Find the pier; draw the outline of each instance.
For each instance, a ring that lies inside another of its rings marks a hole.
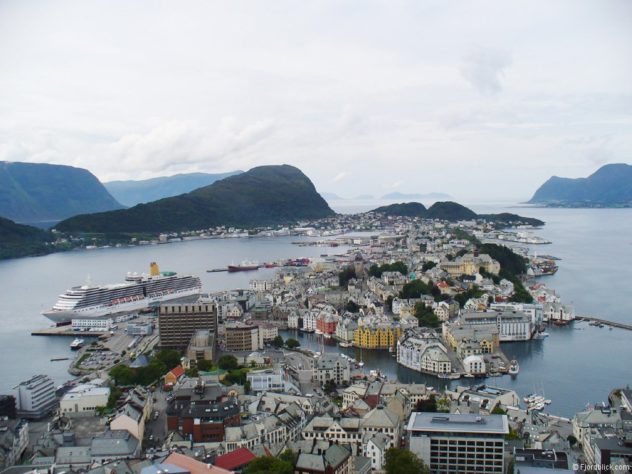
[[[576,316],[575,320],[580,321],[586,321],[593,322],[599,324],[603,324],[604,326],[608,326],[632,331],[632,324],[628,324],[611,321],[590,316]]]
[[[66,325],[64,326],[52,327],[39,330],[32,331],[31,334],[33,336],[52,336],[77,337],[81,336],[86,337],[98,337],[108,333],[107,332],[101,331],[74,331],[70,325]]]

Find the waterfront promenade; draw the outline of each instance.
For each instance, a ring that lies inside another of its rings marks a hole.
[[[624,329],[632,331],[632,324],[626,324],[622,323],[598,318],[590,316],[576,316],[576,320],[580,321],[584,321],[593,322],[599,324],[616,328]]]

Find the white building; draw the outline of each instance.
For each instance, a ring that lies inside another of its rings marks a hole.
[[[60,411],[63,416],[70,417],[95,416],[97,407],[106,407],[110,393],[110,388],[97,386],[93,384],[83,384],[75,387],[65,394],[60,401]]]
[[[278,327],[267,323],[258,323],[259,346],[262,348],[265,342],[270,342],[278,336]]]
[[[550,321],[557,322],[569,322],[575,319],[575,314],[574,307],[570,305],[565,305],[558,302],[550,302],[548,303],[544,303],[544,316],[545,320]]]
[[[536,328],[532,323],[530,316],[521,311],[483,311],[479,312],[467,312],[461,315],[461,319],[463,327],[474,327],[482,325],[496,325],[499,330],[499,342],[516,341],[523,341],[531,339],[535,332]]]
[[[303,316],[303,330],[310,332],[315,332],[317,325],[317,321],[319,312],[311,310],[305,312]]]
[[[492,303],[489,308],[496,311],[510,311],[523,312],[529,316],[534,327],[539,327],[544,320],[543,305],[538,303],[502,302],[504,303]]]
[[[385,462],[385,455],[387,450],[393,446],[392,440],[385,434],[378,433],[376,434],[368,435],[365,439],[363,445],[363,455],[371,460],[371,469],[375,471],[381,471]]]
[[[328,380],[332,380],[338,385],[350,381],[350,373],[351,373],[349,360],[338,354],[323,354],[316,362],[313,371],[313,380],[322,384],[326,383]]]
[[[255,280],[251,280],[249,283],[249,288],[254,291],[260,292],[263,291],[268,291],[274,288],[274,282],[270,280],[266,280],[256,279]]]
[[[421,413],[414,412],[411,416],[407,428],[410,441],[409,450],[425,462],[432,472],[483,474],[504,474],[504,436],[510,432],[507,415],[488,415]]]
[[[486,374],[486,365],[484,360],[482,356],[476,355],[468,355],[463,361],[463,365],[466,373],[475,375],[482,374]]]
[[[247,375],[247,379],[250,383],[252,392],[284,391],[284,382],[281,370],[276,371],[272,369],[265,369],[261,370],[250,371]]]
[[[72,319],[71,324],[73,330],[96,330],[105,332],[110,331],[114,324],[114,320],[109,317],[107,318],[78,318]]]
[[[29,380],[21,383],[17,386],[16,404],[18,415],[24,418],[31,419],[42,418],[52,411],[57,405],[57,401],[55,395],[55,385],[51,378],[45,375],[36,375]]]
[[[399,364],[417,371],[434,374],[447,374],[452,372],[452,364],[446,348],[441,341],[438,335],[432,331],[418,330],[414,331],[407,331],[402,340],[398,341],[397,350],[397,361]]]

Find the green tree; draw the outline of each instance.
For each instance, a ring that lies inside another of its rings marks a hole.
[[[283,346],[284,344],[284,340],[282,336],[276,336],[272,341],[271,343],[274,347],[279,348]]]
[[[398,272],[404,275],[408,275],[408,268],[406,264],[401,261],[397,261],[392,263],[386,263],[379,266],[375,264],[370,267],[369,271],[369,275],[379,278],[381,277],[383,273],[387,271]]]
[[[330,394],[336,391],[336,386],[337,388],[335,381],[331,379],[330,379],[326,381],[324,385],[324,390],[326,394]]]
[[[348,283],[352,278],[356,278],[355,270],[353,266],[349,266],[342,269],[338,276],[339,278],[339,284],[341,287],[345,287],[349,284]]]
[[[354,301],[350,300],[349,300],[346,305],[345,307],[346,311],[348,311],[352,313],[357,313],[359,310],[359,306]]]
[[[417,403],[416,410],[420,412],[433,412],[431,413],[437,412],[437,403],[435,395],[431,395],[426,399],[420,399]]]
[[[178,351],[171,349],[165,349],[167,350],[162,350],[156,354],[156,358],[162,362],[166,366],[167,370],[171,370],[181,364],[181,355]]]
[[[300,346],[300,342],[297,340],[293,338],[288,338],[285,342],[286,347],[290,349],[294,349]]]
[[[503,415],[507,413],[506,410],[504,410],[500,404],[497,404],[493,409],[491,413],[491,414],[502,415]]]
[[[188,377],[198,377],[199,375],[199,371],[197,367],[192,367],[188,369],[187,369],[185,373]]]
[[[436,265],[436,263],[432,261],[426,261],[422,266],[422,272],[425,272],[435,267]]]
[[[110,377],[113,379],[115,384],[121,386],[131,385],[135,383],[136,379],[136,375],[135,370],[123,364],[119,364],[112,368],[109,373]]]
[[[229,370],[229,371],[237,369],[239,366],[239,364],[235,356],[231,355],[223,355],[219,360],[218,362],[219,368],[225,370]]]
[[[578,441],[576,437],[572,434],[570,434],[569,436],[568,434],[567,440],[569,443],[571,448],[572,448],[576,445]]]
[[[422,327],[435,328],[440,327],[441,323],[437,316],[434,314],[433,309],[427,306],[423,303],[416,303],[415,308],[415,315],[419,321],[419,325]]]
[[[297,458],[297,456],[292,449],[287,449],[280,453],[278,457],[283,461],[290,463],[293,467],[295,465]]]
[[[404,299],[417,298],[424,294],[428,295],[432,286],[432,283],[427,284],[420,280],[415,280],[405,284],[402,289],[400,293],[400,297]]]
[[[429,474],[429,470],[422,460],[409,450],[400,448],[391,448],[386,451],[384,469],[387,474]]]
[[[244,470],[244,474],[268,474],[272,473],[279,474],[293,474],[294,468],[293,464],[279,458],[270,456],[263,456],[252,460],[246,467]]]
[[[199,371],[203,371],[207,372],[213,370],[214,366],[213,362],[209,360],[198,360],[197,363],[197,367]]]

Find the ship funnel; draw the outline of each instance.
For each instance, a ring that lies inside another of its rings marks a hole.
[[[157,263],[155,262],[151,262],[150,265],[150,275],[153,276],[159,276],[160,274],[159,267]]]

